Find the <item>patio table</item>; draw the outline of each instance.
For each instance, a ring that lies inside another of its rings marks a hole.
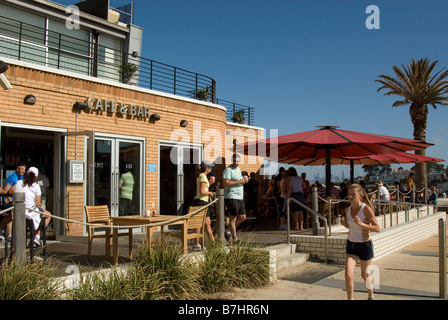
[[[132,226],[147,225],[147,224],[164,222],[175,219],[181,217],[177,215],[168,215],[148,216],[138,215],[132,216],[127,216],[111,217],[112,225],[117,226]],[[118,228],[113,228],[112,237],[112,251],[113,249],[112,264],[114,265],[118,265],[118,255],[119,251],[118,246]],[[186,219],[182,219],[168,224],[166,225],[180,225],[182,234],[184,234],[184,237],[182,237],[182,244],[185,252],[186,247],[185,238],[185,234],[187,231],[185,227]],[[146,229],[147,244],[151,246],[153,234],[158,228],[158,226],[154,227],[147,226]]]

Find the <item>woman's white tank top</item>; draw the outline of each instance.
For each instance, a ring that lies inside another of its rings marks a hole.
[[[350,206],[347,211],[347,215],[346,219],[349,226],[349,231],[348,240],[352,242],[365,242],[370,240],[370,232],[366,230],[364,230],[354,222],[354,220],[351,214],[351,206]],[[363,203],[357,215],[363,223],[366,219],[364,212],[364,211],[366,204]]]

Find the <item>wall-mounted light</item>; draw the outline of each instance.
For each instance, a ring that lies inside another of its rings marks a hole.
[[[139,54],[139,52],[135,51],[133,51],[131,55],[133,56],[131,57],[137,58]]]
[[[0,74],[1,74],[7,71],[9,67],[8,66],[5,62],[0,60]]]
[[[86,110],[88,107],[89,106],[85,103],[81,102],[77,102],[72,106],[77,110]]]
[[[181,120],[180,125],[182,127],[187,127],[188,125],[188,121],[186,120]]]
[[[34,105],[36,103],[36,99],[35,96],[31,95],[26,95],[28,96],[25,96],[24,100],[24,104],[30,105]]]
[[[5,90],[9,90],[13,88],[12,86],[4,74],[0,73],[0,83],[1,87]]]
[[[3,73],[7,71],[9,67],[8,66],[6,63],[0,60],[0,83],[1,87],[5,90],[9,90],[13,88],[6,77]]]
[[[160,115],[156,114],[152,114],[150,117],[150,120],[153,121],[159,121],[161,119]]]

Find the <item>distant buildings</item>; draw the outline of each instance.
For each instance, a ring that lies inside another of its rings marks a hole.
[[[412,171],[410,170],[401,170],[393,169],[391,173],[373,176],[368,176],[368,181],[376,181],[381,180],[383,183],[388,184],[392,184],[397,181],[399,182],[407,179],[409,175]],[[446,179],[445,174],[443,171],[441,172],[436,172],[428,173],[428,183],[434,183],[443,181]]]

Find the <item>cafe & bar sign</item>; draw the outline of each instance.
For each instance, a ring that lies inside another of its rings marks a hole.
[[[119,113],[123,115],[126,115],[139,117],[150,118],[150,107],[143,107],[130,104],[122,103],[114,101],[98,99],[91,97],[87,99],[86,103],[89,109],[93,111],[101,111],[111,113]]]

